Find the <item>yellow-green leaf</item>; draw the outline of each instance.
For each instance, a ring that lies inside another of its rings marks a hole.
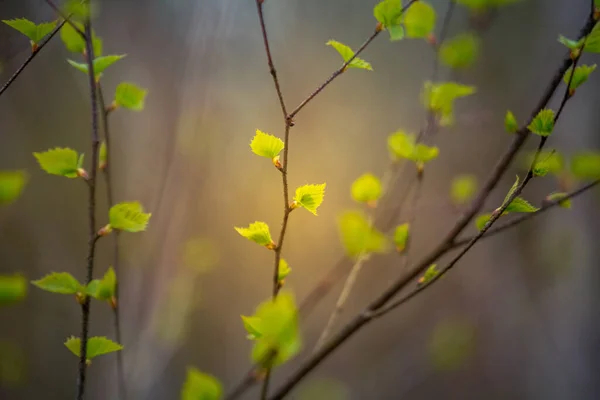
[[[186,379],[182,388],[181,396],[181,400],[218,400],[222,399],[223,393],[222,385],[216,377],[204,373],[197,369],[192,367],[188,367],[187,372]]]
[[[115,94],[115,103],[117,106],[126,108],[130,110],[136,111],[140,111],[144,109],[145,103],[145,98],[147,94],[147,90],[140,87],[132,83],[126,82],[122,82],[117,86]]]
[[[98,356],[107,354],[122,350],[123,346],[105,337],[90,337],[87,342],[86,351],[86,357],[88,362]],[[81,343],[81,339],[77,337],[71,336],[66,341],[64,344],[72,353],[78,357],[80,357]]]
[[[388,136],[388,148],[394,160],[405,158],[410,159],[415,150],[415,136],[412,134],[408,134],[402,131],[398,131]]]
[[[427,284],[437,277],[438,276],[440,272],[437,268],[437,264],[431,264],[427,269],[424,274],[419,280],[418,282],[420,285]]]
[[[87,286],[86,291],[87,294],[99,300],[110,300],[115,294],[116,287],[117,281],[115,272],[112,266],[107,270],[102,280],[94,280]]]
[[[3,22],[21,33],[30,39],[31,42],[38,44],[42,41],[42,39],[50,33],[57,26],[57,21],[52,21],[52,22],[36,24],[29,20],[22,18],[17,19],[7,20],[1,21]]]
[[[0,275],[0,306],[5,305],[11,304],[17,302],[21,300],[26,296],[27,292],[27,280],[23,276],[19,275]]]
[[[437,114],[441,117],[439,122],[441,126],[448,126],[453,124],[454,120],[453,110],[455,100],[471,95],[476,91],[476,87],[459,84],[454,82],[434,83],[428,81],[425,82],[422,94],[422,100],[425,107],[429,110]]]
[[[331,46],[338,51],[338,52],[342,57],[345,63],[349,61],[353,57],[355,53],[351,48],[346,45],[334,40],[329,40],[326,44]],[[360,58],[356,57],[348,64],[348,67],[363,69],[372,71],[371,64]]]
[[[591,73],[596,70],[597,64],[590,65],[583,65],[575,67],[575,72],[572,78],[570,77],[573,73],[573,68],[572,66],[568,69],[563,78],[563,80],[567,85],[571,79],[570,89],[575,90],[580,86],[587,81]]]
[[[531,122],[528,126],[529,131],[533,133],[544,137],[549,136],[552,132],[554,128],[554,124],[555,114],[553,110],[549,109],[542,109]]]
[[[323,202],[326,183],[321,184],[312,184],[304,185],[296,189],[294,198],[293,207],[302,207],[310,212],[315,215],[317,215],[317,209]]]
[[[596,179],[600,178],[600,152],[593,152],[587,151],[574,155],[571,160],[570,167],[571,171],[575,177],[582,179]]]
[[[102,141],[100,145],[99,152],[99,168],[101,169],[105,167],[107,163],[107,149],[106,142]]]
[[[27,172],[18,170],[16,171],[0,171],[0,205],[5,205],[13,202],[20,196],[27,182],[28,178]]]
[[[532,171],[535,176],[543,177],[549,173],[553,174],[557,174],[561,172],[563,168],[563,160],[562,156],[555,151],[543,151],[538,154],[536,163],[533,167]],[[528,164],[527,167],[531,166],[535,157],[535,153],[527,157]]]
[[[82,37],[68,22],[62,26],[60,33],[61,38],[67,49],[68,50],[75,53],[84,53],[86,48],[85,40]],[[92,41],[94,52],[94,56],[97,57],[102,54],[102,40],[95,36],[95,32],[92,32]],[[84,28],[82,24],[78,22],[72,22],[79,30],[83,32]]]
[[[351,194],[353,199],[358,202],[373,204],[382,196],[382,185],[379,179],[372,174],[366,172],[354,181],[351,187]]]
[[[567,193],[561,192],[557,192],[549,195],[545,198],[549,201],[552,202],[558,201],[559,203],[558,204],[560,207],[570,209],[571,207],[571,199],[567,198],[561,201],[561,199],[565,198],[567,195]]]
[[[362,212],[356,211],[346,211],[339,216],[338,221],[338,226],[342,243],[344,246],[347,254],[351,257],[356,257],[362,254],[374,253],[375,252],[381,253],[387,251],[387,244],[385,236],[380,232],[373,228]]]
[[[255,135],[251,141],[250,145],[252,152],[262,157],[268,158],[272,160],[275,159],[284,148],[284,142],[279,138],[273,135],[265,133],[258,129],[257,128]]]
[[[410,225],[407,223],[403,223],[405,224],[398,225],[395,230],[394,234],[394,238],[393,240],[395,245],[398,252],[401,252],[405,250],[409,237],[409,231]]]
[[[242,236],[260,245],[265,246],[268,248],[273,249],[275,248],[275,244],[272,240],[269,228],[267,224],[263,222],[257,221],[250,224],[248,228],[235,227],[235,230]]]
[[[112,229],[115,229],[130,232],[138,232],[146,230],[151,214],[152,213],[145,213],[142,206],[139,202],[135,201],[133,202],[123,202],[112,206],[109,212],[109,223]]]
[[[429,4],[423,1],[418,1],[411,6],[404,14],[403,20],[407,37],[412,38],[424,38],[432,32],[435,26],[436,18],[436,13],[433,7]]]
[[[472,33],[463,33],[443,42],[439,50],[441,59],[443,63],[452,68],[466,68],[472,65],[476,60],[480,44],[480,39]]]
[[[507,132],[511,133],[515,133],[517,132],[519,127],[516,119],[514,115],[511,111],[507,111],[504,122],[505,128]]]
[[[491,218],[491,214],[489,213],[488,213],[477,216],[475,222],[476,226],[479,231],[483,230],[483,229],[487,223]]]
[[[278,273],[278,279],[280,282],[284,280],[291,272],[291,267],[289,267],[289,265],[286,260],[282,259],[280,259]]]
[[[114,55],[100,56],[95,58],[93,62],[94,69],[94,73],[96,80],[100,79],[104,70],[122,58],[127,57],[124,53],[123,55]],[[83,62],[81,63],[68,59],[67,62],[74,67],[87,75],[89,70],[87,62]]]
[[[391,41],[399,40],[404,37],[404,29],[401,24],[402,8],[402,4],[401,0],[383,0],[374,7],[374,15],[378,22],[380,22],[383,28],[388,30]]]
[[[244,327],[248,333],[247,338],[253,340],[261,337],[261,332],[259,331],[260,327],[260,322],[261,322],[260,318],[252,316],[246,316],[242,315],[241,317]]]
[[[42,169],[50,174],[62,176],[69,178],[75,178],[79,176],[78,171],[82,164],[83,160],[83,154],[79,155],[75,150],[68,148],[54,148],[41,153],[33,152],[34,155]]]
[[[532,205],[526,200],[521,197],[516,197],[508,206],[505,210],[505,213],[513,212],[528,213],[535,212],[540,209]]]
[[[475,193],[477,189],[477,181],[474,175],[461,175],[456,177],[452,180],[451,187],[451,196],[453,203],[459,205],[464,204],[470,200]]]
[[[83,286],[70,274],[65,272],[59,273],[53,272],[38,280],[32,281],[31,283],[41,289],[49,292],[61,294],[75,294],[79,292],[83,292]]]

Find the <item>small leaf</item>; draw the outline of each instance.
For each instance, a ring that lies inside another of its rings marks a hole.
[[[520,197],[516,197],[508,206],[505,210],[505,213],[513,212],[528,213],[535,212],[540,209],[532,205],[524,199]]]
[[[27,292],[27,280],[23,276],[19,275],[5,276],[7,275],[0,275],[0,306],[5,305],[11,304],[17,302],[21,300],[26,296]]]
[[[439,115],[441,118],[439,122],[441,126],[449,126],[453,124],[454,120],[453,110],[454,108],[454,103],[456,99],[471,95],[476,92],[476,87],[459,84],[454,82],[449,82],[434,84],[430,81],[425,82],[423,91],[421,96],[424,106],[429,110]]]
[[[0,205],[6,205],[11,203],[17,199],[21,194],[28,180],[28,176],[26,172],[17,170],[18,171],[0,171]]]
[[[107,163],[107,149],[106,142],[102,140],[99,150],[99,168],[101,169],[105,167]]]
[[[289,265],[286,260],[282,259],[280,259],[278,273],[278,279],[280,282],[282,281],[290,274],[292,269],[289,266]]]
[[[109,55],[105,56],[100,56],[95,58],[93,62],[94,69],[94,73],[96,80],[100,79],[104,70],[119,60],[125,57],[127,55]],[[88,74],[88,66],[87,62],[81,63],[76,62],[71,60],[67,60],[67,62],[77,69],[84,73]]]
[[[563,198],[567,196],[567,193],[559,192],[555,193],[553,193],[547,196],[546,199],[551,202],[559,201],[558,206],[569,209],[571,208],[571,201],[568,197],[564,200],[560,201]]]
[[[398,252],[402,252],[405,250],[409,237],[409,230],[410,226],[407,222],[396,227],[393,240],[395,245]]]
[[[334,40],[330,40],[325,44],[331,46],[338,51],[338,52],[342,57],[345,63],[353,57],[355,53],[351,48],[346,45]],[[348,64],[348,67],[354,68],[365,69],[371,71],[373,70],[371,64],[360,58],[356,57]]]
[[[587,52],[596,53],[600,53],[600,24],[596,23],[594,27],[590,33],[585,40],[583,51]]]
[[[186,379],[183,386],[181,394],[181,400],[220,400],[223,395],[223,389],[221,383],[214,376],[203,373],[197,369],[192,367],[188,367]]]
[[[505,130],[510,133],[515,133],[518,131],[519,127],[516,119],[514,115],[511,111],[507,111],[504,121]]]
[[[279,155],[279,154],[284,148],[284,142],[279,138],[275,136],[268,134],[257,129],[255,135],[251,141],[250,145],[252,152],[262,157],[268,158],[272,160]]]
[[[508,202],[508,201],[513,194],[515,192],[519,185],[519,178],[517,174],[516,179],[511,188],[505,197],[502,204],[503,205]]]
[[[119,351],[123,349],[123,346],[105,337],[90,337],[87,342],[86,351],[86,357],[88,362],[98,356],[107,354]],[[66,341],[64,344],[72,353],[78,357],[80,357],[81,343],[81,339],[77,337],[71,336]]]
[[[431,264],[427,269],[424,274],[418,281],[419,285],[422,285],[427,284],[437,277],[438,276],[440,272],[437,268],[437,264]]]
[[[107,270],[102,280],[93,280],[86,288],[86,293],[95,298],[99,300],[109,300],[115,295],[116,285],[117,281],[115,272],[112,266]]]
[[[436,18],[436,13],[433,7],[424,1],[418,1],[411,6],[404,14],[403,20],[407,37],[412,38],[424,38],[432,32],[435,26]]]
[[[533,167],[532,171],[534,176],[542,177],[548,174],[548,173],[557,174],[561,172],[563,168],[563,160],[561,156],[555,151],[543,151],[538,154],[536,163]],[[528,158],[528,168],[532,164],[535,157],[535,153]]]
[[[144,109],[145,103],[145,98],[147,94],[147,90],[140,87],[132,83],[122,82],[117,86],[115,96],[115,105],[126,108],[130,110],[136,111],[140,111]]]
[[[22,18],[18,18],[20,19],[6,20],[1,21],[13,28],[29,38],[32,43],[39,44],[42,40],[42,39],[55,29],[58,21],[52,21],[52,22],[36,24],[29,20]]]
[[[398,131],[388,136],[388,148],[394,160],[397,160],[403,158],[410,158],[415,150],[415,136],[411,134],[408,134],[402,131]]]
[[[571,50],[575,50],[580,48],[583,44],[584,38],[581,39],[577,41],[573,40],[567,38],[562,35],[559,35],[558,41],[564,45]]]
[[[138,232],[146,230],[151,214],[152,213],[145,213],[141,204],[137,202],[123,202],[112,206],[109,212],[109,221],[111,228],[131,232]]]
[[[33,153],[41,168],[45,171],[50,174],[62,176],[69,178],[75,178],[79,176],[78,171],[80,167],[80,157],[76,151],[69,148],[54,148],[41,153]]]
[[[385,236],[371,226],[364,214],[358,211],[345,211],[338,219],[338,227],[340,234],[342,243],[344,246],[347,254],[351,257],[356,257],[362,254],[367,254],[377,252],[379,253],[387,251],[387,245]]]
[[[486,213],[478,216],[475,221],[476,226],[479,231],[483,230],[483,229],[487,223],[491,218],[491,214],[490,213]]]
[[[477,189],[477,182],[476,178],[472,175],[460,175],[453,179],[451,185],[451,197],[454,204],[464,204],[470,200],[475,193]]]
[[[83,291],[83,286],[70,274],[65,272],[59,273],[53,272],[40,279],[32,282],[31,283],[41,289],[49,292],[61,294],[75,294]]]
[[[586,65],[576,66],[575,71],[572,80],[571,80],[571,76],[574,67],[570,67],[565,74],[562,80],[567,84],[571,81],[570,89],[575,90],[584,83],[588,80],[590,74],[596,69],[597,65],[595,64],[590,66]]]
[[[268,248],[273,249],[275,248],[275,244],[272,240],[269,228],[267,224],[263,222],[257,221],[250,224],[248,228],[243,228],[235,227],[235,229],[239,234],[248,239],[260,245],[265,246]]]
[[[451,39],[444,41],[439,49],[441,61],[451,68],[466,68],[472,65],[476,60],[480,45],[480,41],[478,37],[471,33],[463,33]]]
[[[261,337],[260,328],[260,322],[261,322],[260,318],[251,316],[242,316],[241,317],[244,327],[248,333],[247,338],[253,340]]]
[[[65,23],[61,29],[60,34],[63,42],[68,51],[76,53],[85,53],[86,45],[85,41],[79,33],[68,23]],[[92,32],[92,41],[94,52],[94,56],[97,57],[102,54],[102,40],[96,37],[95,32]],[[84,28],[82,24],[78,22],[72,22],[79,30],[83,32]]]
[[[554,128],[554,124],[555,114],[553,110],[549,109],[542,109],[536,116],[527,127],[532,133],[545,137],[549,136],[552,132]]]
[[[600,178],[600,152],[582,152],[572,157],[570,167],[571,171],[575,177],[582,179],[596,179]]]
[[[426,163],[437,158],[439,154],[439,148],[435,147],[430,147],[420,143],[416,145],[416,146],[413,154],[411,158],[414,161],[418,163]]]
[[[315,215],[317,215],[317,209],[323,202],[326,183],[321,184],[314,184],[304,185],[296,189],[294,200],[293,207],[302,207],[310,212]]]
[[[378,22],[380,22],[383,28],[388,30],[391,41],[401,40],[404,36],[404,29],[401,24],[402,8],[401,0],[383,0],[374,7],[374,15]]]
[[[382,195],[382,186],[380,180],[369,172],[361,176],[354,181],[351,187],[351,194],[353,199],[358,202],[374,204]]]

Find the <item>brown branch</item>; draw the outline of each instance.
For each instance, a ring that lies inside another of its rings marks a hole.
[[[19,76],[25,69],[29,64],[46,45],[60,30],[66,22],[66,20],[64,20],[57,25],[52,32],[48,35],[34,48],[29,56],[2,87],[0,90],[0,97],[8,88]]]

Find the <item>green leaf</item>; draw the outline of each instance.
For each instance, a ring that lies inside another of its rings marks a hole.
[[[410,225],[407,223],[403,223],[405,224],[398,225],[395,230],[394,234],[394,238],[393,240],[395,245],[398,252],[402,252],[405,250],[409,237]]]
[[[323,202],[326,183],[321,184],[312,184],[304,185],[296,189],[294,200],[292,204],[292,208],[300,207],[304,208],[313,214],[317,216],[317,209]]]
[[[334,40],[330,40],[325,44],[331,46],[338,51],[338,52],[342,57],[345,63],[353,57],[355,53],[351,48],[346,45]],[[371,71],[373,70],[371,64],[360,58],[356,57],[348,64],[348,67],[355,68],[363,69]]]
[[[382,194],[382,185],[379,179],[370,173],[365,173],[354,181],[351,187],[351,194],[353,199],[358,202],[364,203],[375,204]]]
[[[115,96],[115,105],[126,108],[135,111],[140,111],[144,109],[145,103],[145,98],[147,94],[147,90],[140,87],[132,83],[122,82],[117,86]]]
[[[278,279],[280,282],[284,280],[291,272],[292,269],[289,266],[289,265],[286,260],[282,259],[280,259],[278,273]]]
[[[94,17],[97,13],[97,7],[95,3],[87,0],[67,0],[62,6],[63,13],[67,15],[71,15],[71,20],[76,18],[80,20],[90,17]]]
[[[0,275],[0,306],[5,305],[11,304],[17,302],[21,300],[26,296],[27,292],[27,280],[23,276],[19,275],[5,276],[7,275]]]
[[[197,369],[192,367],[188,367],[187,372],[186,379],[183,386],[181,394],[181,400],[218,400],[222,399],[223,393],[223,389],[221,383],[214,376],[203,373]]]
[[[402,8],[402,4],[401,0],[383,0],[374,7],[374,15],[378,22],[380,22],[383,28],[388,30],[391,41],[401,40],[404,36],[404,29],[401,24]]]
[[[71,274],[65,272],[59,273],[53,272],[38,280],[32,281],[31,283],[41,289],[49,292],[61,294],[75,294],[79,292],[83,292],[84,290],[82,286]]]
[[[600,152],[582,152],[572,157],[570,167],[571,171],[575,177],[582,179],[596,179],[600,178]]]
[[[105,167],[107,163],[107,149],[106,142],[102,141],[100,145],[99,152],[99,168],[101,169]]]
[[[452,68],[466,68],[472,65],[476,60],[480,45],[480,39],[475,35],[471,33],[462,33],[451,39],[444,41],[441,46],[439,52],[441,60],[444,64]]]
[[[519,127],[516,119],[514,115],[511,111],[507,111],[504,122],[505,130],[510,133],[515,133],[518,131]]]
[[[518,176],[517,174],[516,179],[511,188],[505,197],[505,198],[503,201],[502,205],[506,204],[509,200],[518,187],[520,181]]]
[[[356,211],[345,211],[338,219],[338,226],[342,243],[344,246],[347,254],[351,257],[356,257],[362,254],[377,253],[385,252],[387,249],[387,244],[385,236],[380,232],[373,228],[362,212]]]
[[[125,57],[127,55],[123,54],[124,55],[114,55],[100,56],[95,58],[93,62],[94,69],[94,73],[96,80],[100,79],[104,70],[119,60]],[[89,71],[87,62],[81,63],[76,62],[71,60],[67,60],[67,62],[77,69],[86,74],[88,74],[88,70]]]
[[[274,249],[276,247],[271,237],[269,228],[267,224],[263,222],[257,221],[250,224],[248,228],[235,227],[235,229],[239,234],[248,239],[260,245],[265,246],[270,249]]]
[[[62,176],[69,178],[75,178],[79,176],[79,172],[78,171],[81,166],[83,155],[79,156],[77,152],[69,148],[58,148],[58,147],[41,153],[33,152],[34,155],[42,169],[50,174]]]
[[[418,283],[421,285],[427,284],[437,277],[438,276],[440,272],[437,268],[437,264],[431,264],[427,269],[424,274],[419,280]]]
[[[558,205],[563,208],[571,209],[571,199],[569,198],[564,199],[566,200],[560,201],[560,200],[568,195],[567,194],[567,193],[560,192],[556,192],[551,194],[546,197],[547,201],[553,202],[558,201],[559,201]]]
[[[471,95],[476,91],[476,87],[459,84],[454,82],[449,82],[434,84],[428,81],[424,85],[424,89],[422,93],[422,100],[425,107],[429,110],[437,114],[441,117],[440,122],[440,126],[449,126],[453,124],[454,120],[453,112],[455,100]]]
[[[558,41],[562,44],[564,45],[571,50],[575,50],[580,48],[583,44],[584,40],[584,38],[581,39],[577,41],[573,40],[567,38],[562,35],[559,35]]]
[[[21,194],[28,180],[28,174],[24,171],[0,171],[0,205],[4,205],[9,204],[16,200]]]
[[[393,159],[396,160],[403,158],[410,159],[415,150],[415,136],[412,134],[408,134],[403,131],[398,131],[388,136],[388,148],[391,154]]]
[[[69,23],[65,23],[60,32],[61,38],[67,49],[68,50],[75,53],[85,53],[86,46],[85,41],[77,31]],[[96,36],[94,31],[92,31],[92,41],[94,52],[94,56],[97,57],[102,54],[102,40],[97,37]],[[79,30],[83,32],[84,28],[82,24],[78,22],[72,22]]]
[[[555,151],[541,151],[538,155],[536,163],[533,167],[532,171],[535,176],[543,177],[549,173],[554,174],[560,173],[563,169],[563,159],[561,155]],[[527,158],[528,163],[527,167],[529,168],[533,162],[535,158],[535,152]]]
[[[420,143],[416,145],[413,155],[410,159],[418,163],[426,163],[437,158],[439,154],[439,149],[436,147],[430,147]]]
[[[36,24],[29,20],[22,18],[18,18],[20,19],[6,20],[1,21],[13,28],[29,38],[31,42],[38,44],[42,41],[42,39],[55,29],[58,21],[52,21],[52,22]]]
[[[253,340],[261,337],[260,328],[261,319],[259,317],[247,316],[241,316],[244,327],[248,333],[247,338]]]
[[[88,363],[95,357],[119,351],[123,349],[123,346],[105,337],[90,337],[87,342],[86,349],[86,356]],[[78,357],[80,357],[81,343],[81,339],[77,337],[71,336],[66,341],[64,344],[72,353]]]
[[[457,3],[466,6],[474,12],[478,12],[479,13],[483,12],[487,9],[492,8],[508,5],[516,2],[521,0],[456,0]]]
[[[600,24],[596,23],[594,27],[590,33],[585,40],[583,51],[587,52],[596,53],[600,53]]]
[[[262,157],[268,158],[272,160],[278,159],[278,155],[284,148],[284,142],[279,138],[270,134],[265,133],[258,129],[257,128],[255,135],[252,140],[250,144],[252,152]]]
[[[454,204],[464,204],[470,200],[476,192],[477,188],[477,181],[474,175],[461,175],[456,177],[452,180],[451,187],[451,197]]]
[[[596,68],[596,64],[590,65],[592,66],[584,65],[578,66],[575,68],[575,72],[572,78],[572,81],[571,79],[571,75],[573,72],[573,68],[572,66],[568,69],[563,78],[563,81],[567,84],[571,81],[570,89],[575,90],[584,83],[588,80],[589,76]]]
[[[152,213],[144,213],[143,207],[139,202],[135,201],[136,202],[125,202],[119,203],[111,207],[109,213],[109,221],[111,228],[129,232],[138,232],[146,230],[151,214]]]
[[[526,200],[520,197],[516,197],[508,206],[505,210],[505,213],[513,212],[528,213],[535,212],[540,209],[532,205]]]
[[[436,18],[436,13],[433,7],[424,1],[418,1],[411,6],[404,14],[403,20],[407,37],[412,38],[425,38],[432,32],[435,26]]]
[[[554,124],[555,114],[553,110],[549,109],[542,109],[536,116],[527,127],[532,133],[545,137],[549,136],[552,132],[554,128]]]
[[[109,300],[115,295],[116,285],[117,281],[115,272],[112,266],[107,270],[102,280],[93,280],[86,288],[85,292],[89,295],[99,300]]]
[[[487,213],[478,216],[475,221],[476,226],[479,231],[483,230],[483,229],[487,223],[491,218],[491,213]]]
[[[252,360],[265,366],[268,366],[267,359],[268,354],[273,350],[277,352],[275,358],[269,365],[276,366],[285,362],[297,354],[301,348],[301,340],[299,328],[298,312],[293,295],[283,290],[274,300],[269,299],[259,305],[254,313],[252,323],[254,328],[261,335],[255,339],[252,351]]]

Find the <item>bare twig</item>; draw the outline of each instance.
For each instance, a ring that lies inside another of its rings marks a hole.
[[[66,22],[66,20],[63,20],[56,26],[52,32],[48,35],[34,48],[29,56],[2,87],[0,90],[0,97],[8,88],[19,76],[25,69],[29,64],[46,45],[60,30]]]
[[[48,5],[74,29],[82,38],[86,38],[86,33],[83,31],[74,23],[70,20],[71,15],[67,16],[61,11],[59,7],[56,6],[52,0],[45,0]]]

